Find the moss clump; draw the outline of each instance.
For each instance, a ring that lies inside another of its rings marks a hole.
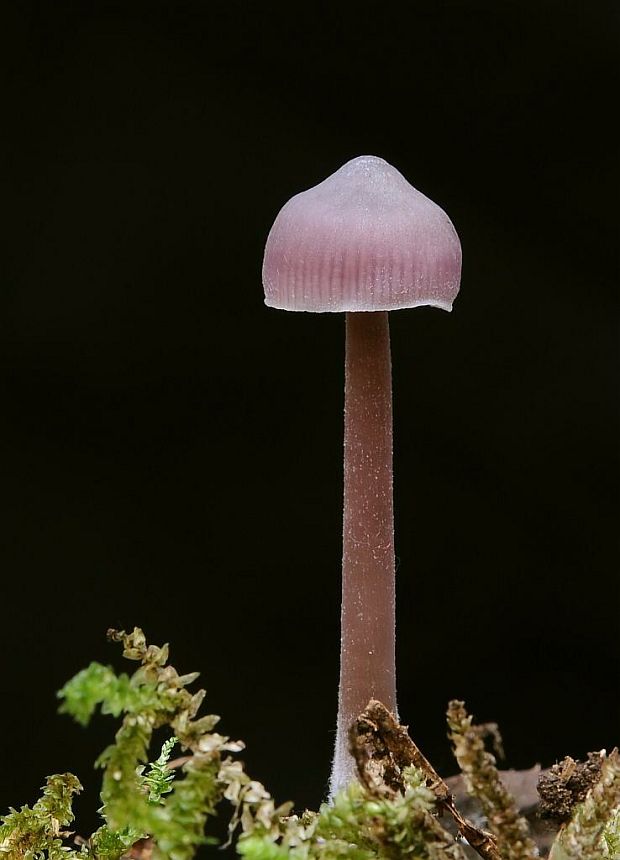
[[[67,856],[63,841],[64,829],[73,822],[72,799],[83,788],[77,778],[69,773],[48,776],[41,798],[30,808],[24,805],[19,811],[11,809],[8,815],[1,817],[0,834],[0,853],[8,860],[37,860],[44,857],[54,860],[60,860]]]
[[[620,856],[620,756],[616,748],[608,757],[603,753],[599,777],[587,793],[582,803],[577,804],[569,821],[560,831],[551,849],[549,856],[550,860],[602,860],[607,857],[617,860]]]
[[[198,678],[196,673],[181,675],[168,662],[168,648],[149,645],[138,627],[130,633],[109,631],[109,639],[122,645],[124,657],[139,664],[132,674],[118,674],[111,668],[94,662],[68,682],[60,692],[61,710],[86,726],[97,709],[121,720],[115,738],[95,763],[102,769],[102,824],[90,837],[76,836],[67,829],[73,822],[72,799],[82,788],[77,778],[69,773],[50,776],[37,803],[0,817],[0,859],[13,860],[136,860],[193,860],[202,845],[216,841],[208,833],[210,820],[228,805],[229,842],[245,860],[462,860],[473,850],[486,860],[528,860],[538,853],[512,798],[500,783],[493,756],[484,749],[483,727],[476,727],[460,702],[451,703],[449,714],[450,736],[468,787],[481,803],[492,833],[478,829],[461,817],[446,786],[392,715],[377,702],[359,717],[366,729],[353,747],[362,782],[353,784],[315,812],[291,815],[292,803],[277,805],[263,784],[250,778],[236,755],[244,745],[214,731],[219,718],[214,715],[197,716],[205,695],[203,689],[191,694],[186,688]],[[550,860],[620,859],[620,760],[616,750],[601,762],[600,774],[557,837]],[[164,728],[170,734],[156,758],[149,764],[153,731]],[[449,832],[439,815],[447,811],[471,845]],[[176,746],[182,755],[171,761]]]

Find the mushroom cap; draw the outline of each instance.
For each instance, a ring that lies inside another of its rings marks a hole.
[[[450,311],[460,283],[461,249],[457,234],[449,218],[442,209],[408,183],[401,173],[383,159],[373,156],[360,156],[348,162],[321,183],[291,198],[279,212],[267,239],[263,265],[263,282],[266,305],[286,310],[319,312],[380,311],[428,305]]]

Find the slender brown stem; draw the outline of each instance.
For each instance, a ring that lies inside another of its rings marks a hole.
[[[340,681],[336,743],[330,788],[332,794],[356,777],[355,763],[348,750],[348,730],[371,698],[379,699],[391,711],[396,712],[395,663],[395,576],[392,471],[392,403],[389,325],[387,312],[359,312],[346,314],[344,469],[344,503]]]

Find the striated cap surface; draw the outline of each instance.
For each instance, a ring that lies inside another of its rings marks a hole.
[[[408,183],[400,173],[383,159],[372,156],[361,156],[348,162],[321,183],[291,198],[278,214],[267,239],[263,265],[263,282],[266,305],[296,311],[326,312],[391,310],[426,305],[435,306],[450,311],[459,288],[461,267],[460,242],[451,221],[442,209]]]

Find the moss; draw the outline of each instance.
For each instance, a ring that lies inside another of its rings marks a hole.
[[[484,737],[491,732],[498,747],[501,742],[498,737],[496,727],[476,726],[466,710],[463,702],[455,700],[450,703],[447,714],[450,738],[453,744],[454,754],[465,779],[468,792],[479,800],[491,831],[496,836],[499,855],[506,860],[534,860],[538,855],[538,850],[530,834],[527,822],[520,814],[514,799],[502,784],[496,765],[495,756],[485,749]]]
[[[125,857],[146,860],[193,860],[202,845],[216,841],[209,833],[211,819],[222,814],[228,818],[229,842],[245,860],[465,860],[463,843],[445,828],[439,813],[447,811],[480,857],[520,860],[536,856],[536,849],[510,795],[501,784],[493,756],[484,748],[484,727],[476,727],[460,702],[452,702],[449,712],[450,733],[458,762],[471,792],[479,798],[496,839],[469,824],[457,811],[447,786],[392,715],[376,701],[358,719],[357,744],[352,746],[363,782],[352,784],[317,812],[291,815],[292,803],[277,804],[263,784],[249,776],[237,756],[244,744],[214,731],[219,719],[216,715],[199,715],[205,691],[190,692],[187,688],[199,677],[194,673],[181,675],[168,663],[169,647],[149,645],[141,629],[130,633],[109,631],[109,639],[122,645],[125,659],[139,663],[134,672],[117,674],[111,667],[92,663],[62,688],[60,710],[86,726],[97,709],[121,721],[113,741],[95,763],[102,770],[101,825],[90,837],[76,837],[66,829],[73,823],[72,799],[82,788],[71,773],[49,776],[40,799],[33,806],[10,810],[0,821],[0,854],[8,860],[120,860]],[[616,750],[601,763],[600,774],[559,835],[552,850],[552,860],[619,858],[620,834],[619,758]],[[154,730],[168,730],[168,738],[149,765]],[[182,755],[171,760],[175,747]]]
[[[620,803],[620,756],[616,748],[610,755],[602,758],[599,776],[587,793],[582,803],[577,804],[570,820],[560,831],[550,851],[550,860],[601,860],[605,857],[611,857],[615,860],[620,856],[620,843],[618,823]]]
[[[69,773],[48,776],[41,798],[30,808],[24,805],[19,811],[11,809],[8,815],[1,817],[0,834],[0,853],[8,860],[37,860],[42,857],[57,860],[67,857],[67,853],[63,846],[64,829],[74,820],[72,805],[73,797],[83,788],[75,776]]]

